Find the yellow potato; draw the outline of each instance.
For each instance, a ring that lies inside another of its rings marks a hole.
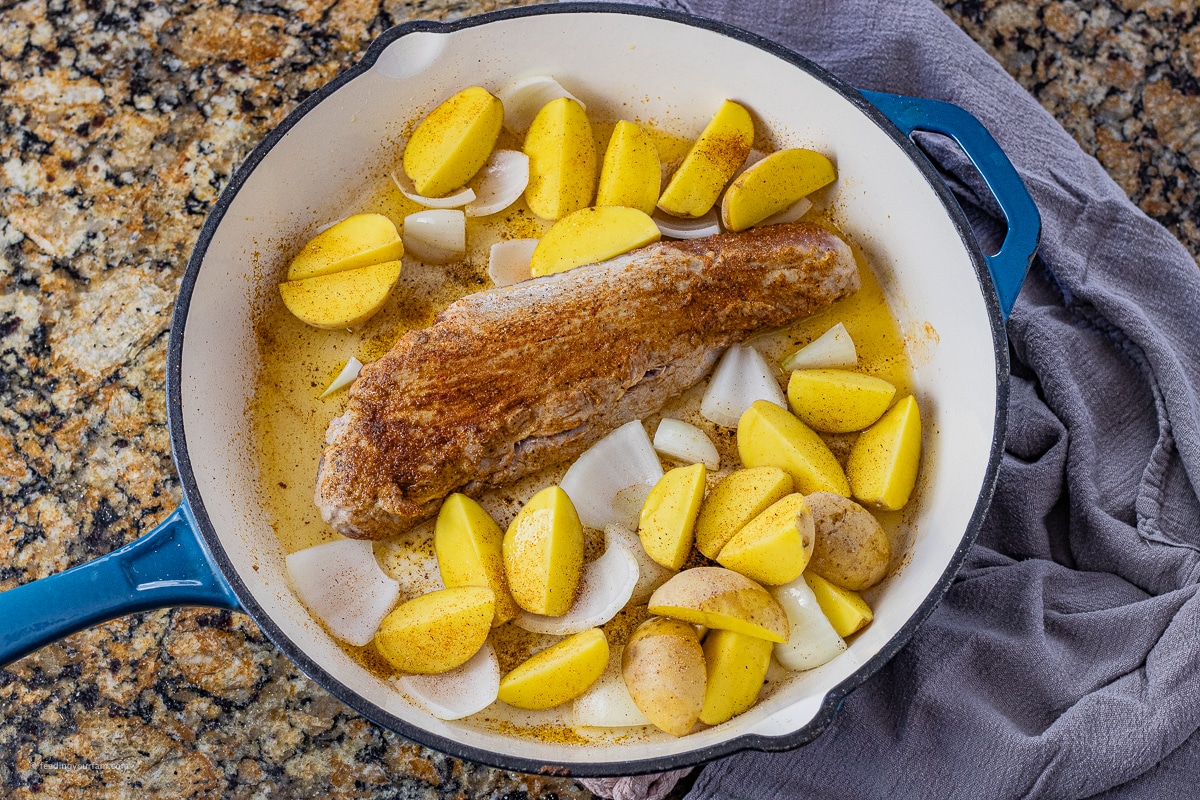
[[[558,220],[573,212],[588,206],[593,196],[596,184],[597,154],[590,124],[581,105],[571,98],[562,97],[547,103],[534,118],[526,135],[523,151],[529,158],[529,182],[524,196],[532,212],[543,219]]]
[[[508,589],[502,555],[503,532],[486,511],[475,501],[460,493],[454,493],[443,503],[436,521],[434,540],[435,553],[443,583],[449,588],[460,586],[487,586],[495,593],[495,614],[492,626],[503,624],[517,615],[518,609]]]
[[[728,231],[742,231],[789,207],[802,198],[830,183],[836,178],[836,171],[831,161],[820,153],[805,149],[788,149],[771,154],[751,166],[734,180],[723,197],[721,207],[722,222]]]
[[[768,401],[758,400],[742,415],[737,428],[737,445],[742,462],[746,467],[775,466],[787,471],[794,480],[796,490],[804,494],[819,491],[830,491],[845,496],[850,495],[850,486],[841,467],[829,449],[817,434],[789,412]]]
[[[817,600],[818,604],[838,635],[844,638],[857,631],[872,621],[873,615],[871,608],[858,593],[838,586],[815,574],[806,572],[803,577]]]
[[[609,646],[602,628],[592,628],[564,639],[532,656],[503,677],[500,682],[498,698],[510,706],[531,710],[547,709],[572,700],[586,692],[605,671],[609,660]]]
[[[806,500],[812,510],[815,529],[815,545],[806,573],[814,573],[845,589],[860,591],[876,584],[885,576],[890,557],[890,547],[886,533],[872,514],[853,500],[829,492],[817,492],[807,496]]]
[[[726,99],[692,146],[671,178],[658,201],[658,207],[668,214],[686,218],[700,217],[712,208],[725,186],[745,161],[753,144],[754,130],[752,118],[746,108]]]
[[[403,153],[403,168],[420,195],[431,197],[443,196],[467,183],[488,161],[504,121],[502,102],[481,87],[473,86],[460,91],[436,107],[415,129]]]
[[[721,550],[716,559],[721,565],[760,583],[771,585],[778,585],[790,582],[802,573],[811,556],[815,540],[813,516],[802,495],[795,493],[787,496],[772,505],[745,525]]]
[[[886,510],[898,510],[908,502],[916,482],[921,449],[921,421],[918,405],[911,395],[899,401],[871,427],[862,433],[851,448],[847,464],[847,473],[854,496],[862,502],[873,507]]]
[[[648,602],[650,613],[716,629],[730,630],[776,642],[787,641],[788,623],[784,611],[766,589],[743,575],[721,567],[698,567],[678,573],[655,591]]]
[[[445,589],[420,596],[399,606],[385,617],[374,639],[377,650],[396,669],[404,672],[426,674],[445,672],[466,662],[482,647],[490,630],[494,612],[494,594],[486,587],[466,586]]]
[[[659,196],[661,173],[658,151],[648,135],[635,123],[622,120],[616,124],[603,159],[595,205],[600,206],[623,206],[637,209],[648,215],[653,213]]]
[[[642,623],[629,637],[622,655],[622,676],[635,705],[659,728],[675,736],[687,735],[697,721],[704,704],[706,676],[703,650],[692,626],[672,619],[652,618]]]
[[[708,558],[715,559],[720,551],[739,530],[774,503],[794,491],[794,483],[790,475],[780,468],[767,466],[737,470],[724,478],[714,487],[702,504],[695,526],[695,543],[698,550]]]
[[[615,206],[582,208],[559,220],[540,239],[531,256],[530,271],[534,277],[565,271],[582,265],[600,262],[657,241],[662,237],[658,227],[648,215],[635,209]]]
[[[315,327],[331,329],[354,327],[366,321],[381,309],[398,281],[401,269],[401,261],[391,261],[370,266],[336,272],[279,284],[279,291],[287,309],[304,322]]]
[[[774,646],[770,641],[725,630],[715,630],[704,639],[703,648],[706,671],[706,686],[704,702],[699,719],[707,725],[717,725],[745,711],[754,705],[764,682]]]
[[[792,371],[788,386],[788,400],[792,410],[801,421],[818,431],[834,433],[845,433],[862,430],[878,420],[890,404],[897,390],[892,384],[882,379],[847,370],[833,369],[809,369]]]
[[[657,563],[671,570],[681,570],[692,548],[694,527],[706,486],[706,469],[704,463],[669,470],[657,483],[645,501],[641,510],[638,533],[646,553]]]
[[[403,244],[395,223],[383,215],[371,213],[350,216],[312,238],[291,262],[286,276],[288,282],[401,259],[404,251]]]
[[[550,616],[561,616],[567,613],[573,603],[582,573],[584,546],[582,526],[574,506],[564,491],[557,486],[551,486],[536,493],[509,525],[502,542],[502,555],[510,592],[518,606],[532,613]]]

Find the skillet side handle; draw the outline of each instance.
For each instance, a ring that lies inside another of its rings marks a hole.
[[[984,256],[998,296],[1001,313],[1005,320],[1009,316],[1038,245],[1041,228],[1040,214],[1015,168],[986,128],[971,114],[958,106],[941,101],[862,90],[862,95],[885,115],[908,137],[915,131],[939,133],[951,137],[974,164],[997,201],[1007,223],[1007,233],[998,253]]]
[[[43,646],[82,629],[134,612],[176,606],[210,606],[236,610],[240,607],[230,587],[202,543],[186,501],[151,532],[109,554],[66,571],[0,593],[0,666],[5,666]]]

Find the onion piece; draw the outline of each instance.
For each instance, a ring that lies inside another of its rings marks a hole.
[[[606,535],[606,548],[604,554],[586,565],[581,578],[579,592],[569,611],[563,616],[544,616],[521,611],[513,623],[523,629],[538,633],[558,635],[571,635],[602,625],[610,620],[627,604],[640,577],[638,561],[623,537]]]
[[[541,75],[517,79],[508,83],[495,94],[502,101],[504,112],[504,127],[510,132],[518,135],[525,132],[538,112],[546,104],[561,97],[566,97],[578,101],[586,112],[585,104],[566,90],[553,77]]]
[[[513,285],[531,278],[531,256],[540,239],[513,239],[495,243],[490,249],[488,273],[495,286],[500,287]]]
[[[575,727],[625,727],[651,725],[650,721],[633,701],[621,674],[622,647],[614,647],[611,653],[609,663],[601,677],[582,695],[575,699],[572,706],[572,719]]]
[[[436,209],[450,209],[462,207],[476,199],[476,194],[473,189],[466,187],[455,193],[441,198],[426,197],[418,194],[414,185],[403,172],[391,172],[389,174],[396,186],[405,197],[423,206]]]
[[[690,239],[701,238],[720,233],[720,227],[716,210],[711,210],[699,218],[679,218],[657,211],[652,215],[652,219],[658,227],[663,236],[676,239]]]
[[[732,183],[752,166],[765,158],[768,154],[762,151],[755,149],[751,149],[743,163],[734,174],[728,183]]]
[[[708,470],[719,470],[720,460],[719,452],[708,436],[699,428],[689,423],[664,417],[657,428],[653,441],[654,448],[662,455],[688,463],[704,463]]]
[[[478,191],[464,209],[467,216],[473,217],[489,215],[506,209],[522,196],[528,184],[529,178],[529,158],[524,152],[503,149],[495,151],[481,170],[476,179]]]
[[[857,357],[855,345],[843,323],[839,322],[819,337],[786,358],[781,367],[786,371],[802,369],[835,368],[847,368],[857,365]]]
[[[776,643],[774,650],[775,657],[781,665],[790,670],[803,670],[812,669],[829,661],[847,649],[845,642],[836,632],[820,608],[815,596],[802,575],[791,582],[774,588],[772,592],[785,611],[789,621],[789,637],[786,643]]]
[[[356,380],[363,365],[357,358],[352,356],[339,373],[319,397],[323,398],[348,386]]]
[[[742,414],[757,400],[767,400],[784,408],[788,407],[783,393],[769,365],[756,349],[747,345],[732,345],[724,354],[715,369],[702,399],[700,413],[706,419],[724,427],[735,427]]]
[[[446,209],[422,211],[406,216],[403,223],[403,242],[406,254],[426,263],[439,264],[461,259],[465,254],[466,244],[465,216],[463,211]]]
[[[783,224],[793,222],[799,219],[811,209],[812,203],[806,196],[798,200],[787,208],[767,218],[753,226],[756,228],[779,224]]]
[[[285,562],[288,575],[299,598],[335,638],[356,646],[363,646],[371,642],[383,619],[393,608],[400,594],[400,585],[382,570],[375,558],[372,542],[364,540],[339,539],[302,550],[287,556]]]
[[[645,602],[655,590],[673,576],[675,572],[657,563],[648,555],[637,534],[616,524],[605,527],[606,541],[619,538],[623,541],[638,563],[639,569],[639,579],[632,592],[630,602],[637,604]]]
[[[615,520],[613,524],[622,526],[628,529],[637,529],[640,522],[640,514],[646,500],[653,489],[651,484],[635,484],[618,491],[614,497],[612,504]]]
[[[584,526],[602,529],[620,519],[613,507],[614,499],[619,491],[638,484],[653,486],[663,475],[661,464],[640,420],[632,420],[606,436],[582,454],[569,468],[559,485],[570,497]]]
[[[434,716],[443,720],[455,720],[481,711],[497,699],[500,680],[500,667],[493,647],[490,640],[468,661],[456,668],[440,674],[406,674],[395,679],[396,686]]]

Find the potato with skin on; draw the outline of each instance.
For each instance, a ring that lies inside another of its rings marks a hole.
[[[875,585],[885,577],[890,557],[890,547],[887,536],[881,525],[871,513],[853,500],[829,492],[818,492],[806,496],[806,500],[812,510],[816,537],[812,556],[805,573],[815,573],[837,586],[857,592]]]
[[[547,103],[535,116],[526,135],[522,151],[529,157],[529,181],[524,198],[535,215],[548,220],[558,220],[589,205],[596,187],[597,156],[590,123],[582,106],[573,99],[562,97]]]
[[[858,593],[838,586],[814,573],[804,572],[804,579],[816,598],[821,610],[839,636],[846,637],[864,627],[873,620],[873,613],[870,607]]]
[[[650,217],[637,209],[614,206],[582,208],[559,220],[541,237],[532,254],[530,261],[531,275],[535,277],[565,271],[579,266],[601,262],[660,240],[661,232]]]
[[[286,277],[286,281],[294,281],[372,265],[400,260],[404,253],[403,243],[395,223],[384,215],[369,213],[350,216],[313,237],[290,262]]]
[[[448,671],[466,662],[482,647],[490,631],[494,612],[494,593],[487,587],[466,586],[445,589],[423,595],[400,605],[385,617],[374,639],[376,649],[396,670],[409,673],[430,674]]]
[[[684,736],[695,725],[704,706],[706,679],[704,654],[695,630],[691,625],[672,619],[656,617],[645,621],[632,633],[626,643],[622,658],[622,675],[634,704],[659,728],[674,736]]]
[[[727,230],[735,232],[745,230],[791,206],[802,198],[836,180],[836,169],[827,157],[816,151],[800,148],[795,148],[772,153],[748,168],[732,182],[722,198],[721,211],[722,223]]]
[[[899,401],[874,424],[860,435],[851,448],[847,464],[847,476],[854,496],[866,505],[883,510],[898,510],[906,505],[915,486],[921,451],[921,423],[919,407],[911,395]]]
[[[717,725],[749,709],[756,702],[769,666],[774,645],[769,641],[726,630],[714,630],[704,638],[703,647],[706,670],[706,686],[704,702],[699,719],[707,725]]]
[[[519,607],[531,613],[549,616],[563,616],[571,608],[582,575],[584,546],[582,525],[572,502],[559,486],[551,486],[536,493],[511,522],[502,540],[502,554],[508,586],[514,600]]]
[[[487,162],[493,150],[503,124],[503,106],[500,100],[481,87],[473,86],[462,90],[444,101],[419,123],[406,145],[402,159],[403,171],[412,181],[417,192],[425,197],[441,197],[466,184]]]
[[[777,501],[793,492],[794,482],[789,474],[779,467],[763,466],[736,470],[718,482],[702,503],[695,527],[695,546],[706,558],[715,559],[720,551],[739,530]]]
[[[436,521],[434,536],[434,549],[442,581],[447,588],[462,586],[487,586],[495,593],[495,615],[492,623],[494,627],[515,618],[519,610],[508,589],[502,554],[503,532],[485,509],[472,499],[460,493],[453,493],[443,504]]]
[[[792,371],[788,386],[787,394],[790,407],[799,419],[815,430],[830,433],[846,433],[863,430],[877,421],[885,412],[895,396],[896,387],[885,380],[853,371],[836,369],[811,369]]]
[[[809,561],[813,550],[815,537],[812,512],[801,494],[795,493],[782,498],[746,524],[721,550],[716,559],[721,565],[762,584],[773,585],[785,584],[800,576]]]
[[[573,700],[587,691],[605,671],[609,660],[609,646],[602,628],[593,628],[566,638],[535,654],[504,676],[500,682],[498,699],[513,707],[530,710],[543,710]]]
[[[681,569],[690,553],[694,539],[694,527],[706,486],[706,467],[702,463],[670,470],[654,486],[641,509],[638,533],[646,553],[658,564],[672,570]]]
[[[788,629],[786,614],[769,592],[760,585],[738,573],[722,567],[697,567],[678,573],[655,591],[647,604],[650,613],[714,629],[730,630],[776,642],[786,641]]]
[[[340,271],[282,283],[278,287],[282,300],[289,311],[306,324],[323,329],[352,328],[365,322],[382,308],[397,283],[401,270],[401,261],[390,261],[375,265]]]
[[[686,218],[701,217],[712,208],[726,185],[745,161],[750,152],[754,138],[753,120],[745,107],[726,99],[686,155],[671,177],[658,202],[658,208],[670,215]]]
[[[794,480],[796,490],[804,494],[820,491],[828,491],[849,497],[850,486],[840,465],[828,447],[815,432],[788,411],[767,401],[758,400],[741,416],[737,428],[737,440],[739,456],[746,467],[775,466],[787,471]]]
[[[658,151],[651,139],[637,124],[622,119],[615,126],[603,159],[595,204],[599,206],[622,206],[637,209],[648,215],[654,212],[660,194],[661,171]]]

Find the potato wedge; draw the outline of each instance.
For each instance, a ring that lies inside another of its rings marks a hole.
[[[508,589],[503,563],[502,550],[503,532],[487,512],[475,501],[460,493],[453,493],[443,504],[436,521],[434,536],[434,549],[443,583],[448,588],[460,586],[487,586],[495,593],[495,612],[493,627],[504,623],[516,616],[519,610]]]
[[[694,629],[687,623],[659,617],[646,620],[629,636],[622,657],[622,676],[635,704],[657,727],[674,736],[682,736],[690,731],[698,719],[704,704],[706,675],[703,651]]]
[[[381,309],[398,281],[401,269],[401,261],[390,261],[375,265],[325,274],[279,284],[280,295],[287,309],[302,321],[315,327],[328,329],[349,328],[362,324]]]
[[[502,556],[510,592],[518,607],[535,614],[560,617],[568,612],[575,597],[582,573],[584,546],[583,529],[574,507],[566,493],[559,486],[551,486],[536,493],[517,515],[507,529],[502,542]]]
[[[428,674],[444,672],[464,664],[480,649],[486,640],[494,614],[494,593],[486,587],[466,586],[445,589],[420,596],[401,605],[385,617],[374,639],[376,649],[396,669],[407,673]]]
[[[770,641],[726,630],[714,630],[706,636],[703,643],[706,678],[704,702],[699,719],[707,725],[717,725],[747,710],[756,702],[769,666],[774,645]]]
[[[896,392],[895,386],[882,379],[848,370],[830,369],[811,369],[792,371],[787,390],[789,405],[798,418],[815,430],[833,433],[845,433],[862,430],[876,422],[891,404]]]
[[[765,466],[738,470],[723,478],[709,493],[702,504],[695,526],[695,545],[702,554],[714,560],[719,552],[740,529],[774,503],[793,492],[794,482],[789,474],[779,467]]]
[[[837,586],[816,574],[806,572],[803,577],[816,598],[821,609],[839,636],[846,637],[864,627],[873,620],[873,613],[870,607],[857,592]]]
[[[646,553],[657,563],[671,570],[681,569],[691,551],[694,538],[694,527],[706,486],[706,468],[703,463],[669,470],[651,491],[641,509],[638,533]]]
[[[777,585],[790,582],[802,573],[812,554],[815,539],[813,515],[802,494],[796,493],[782,498],[746,524],[721,550],[716,559],[721,565],[762,584]]]
[[[698,567],[678,573],[653,593],[648,604],[650,613],[714,629],[725,629],[776,642],[785,642],[787,634],[787,619],[782,609],[766,589],[743,575],[721,567]]]
[[[402,240],[396,225],[388,218],[380,214],[369,213],[350,216],[313,237],[291,261],[286,277],[289,282],[381,263],[401,260],[404,252]]]
[[[659,199],[658,206],[662,211],[678,217],[693,218],[702,216],[712,208],[726,185],[746,160],[753,144],[754,128],[751,116],[743,106],[726,99],[686,155],[680,166],[676,169]]]
[[[885,510],[898,510],[906,505],[915,486],[921,451],[921,423],[919,407],[911,395],[899,401],[873,425],[861,434],[852,447],[847,464],[847,476],[854,496],[866,505]]]
[[[818,491],[829,491],[845,496],[850,496],[850,486],[839,463],[819,436],[791,413],[769,402],[760,400],[754,402],[739,420],[737,431],[738,450],[744,465],[748,467],[775,466],[788,472],[794,480],[796,490],[805,494]]]
[[[531,710],[547,709],[572,700],[586,692],[604,672],[609,660],[609,646],[602,628],[592,628],[564,639],[530,657],[511,671],[501,679],[498,698],[513,707]]]
[[[534,118],[526,135],[522,151],[529,157],[529,182],[524,196],[532,212],[543,219],[557,220],[588,206],[594,194],[596,183],[597,156],[590,123],[582,106],[573,99],[562,97],[547,103]]]
[[[462,90],[444,101],[419,123],[406,145],[402,159],[403,170],[412,181],[418,194],[429,197],[440,197],[464,185],[484,166],[491,154],[502,126],[504,113],[501,101],[481,87],[473,86]]]
[[[660,192],[661,170],[657,148],[647,134],[636,124],[622,119],[615,126],[603,159],[595,204],[599,206],[622,206],[637,209],[648,215],[654,212]]]
[[[836,177],[836,171],[831,161],[821,153],[812,150],[797,148],[772,153],[748,168],[732,182],[722,198],[721,213],[723,226],[730,231],[745,230],[789,207],[802,198],[832,182]]]
[[[639,210],[617,206],[582,208],[557,221],[542,237],[533,251],[530,262],[530,272],[535,277],[565,271],[582,265],[600,262],[659,240],[662,234],[651,218]]]
[[[890,557],[890,547],[886,533],[872,514],[853,500],[829,492],[820,492],[807,495],[806,500],[812,510],[816,536],[813,552],[807,570],[845,589],[860,591],[877,584],[885,576]]]

